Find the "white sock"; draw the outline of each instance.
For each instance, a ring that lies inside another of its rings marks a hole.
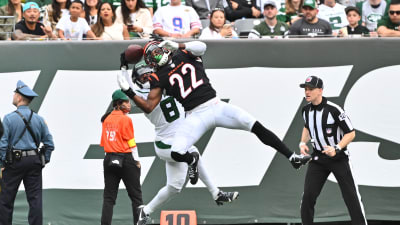
[[[216,199],[219,192],[220,191],[214,184],[211,180],[203,163],[201,158],[200,156],[198,164],[199,176],[200,180],[205,184],[212,196],[214,200]]]
[[[154,210],[158,208],[163,204],[170,200],[171,198],[179,193],[179,190],[167,185],[160,189],[156,196],[145,206],[143,210],[144,210],[145,214],[150,214],[155,211]]]

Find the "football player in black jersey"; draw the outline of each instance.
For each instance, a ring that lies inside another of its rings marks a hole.
[[[249,131],[253,133],[265,144],[274,148],[289,159],[295,169],[307,163],[312,158],[309,156],[299,155],[289,150],[287,146],[272,132],[266,128],[249,113],[238,107],[221,101],[216,96],[216,92],[211,85],[204,69],[201,56],[205,53],[206,47],[205,43],[198,41],[194,41],[183,43],[178,43],[168,40],[160,42],[158,41],[151,41],[144,46],[144,58],[147,64],[155,68],[157,72],[150,75],[151,90],[146,100],[136,95],[134,91],[130,88],[127,80],[121,75],[118,76],[118,82],[121,88],[144,112],[149,113],[159,104],[163,91],[177,99],[183,106],[186,113],[186,117],[179,128],[175,135],[171,150],[171,157],[178,162],[185,162],[189,164],[189,177],[192,184],[197,182],[198,176],[197,167],[198,153],[193,154],[186,151],[208,130],[217,127],[222,127]]]

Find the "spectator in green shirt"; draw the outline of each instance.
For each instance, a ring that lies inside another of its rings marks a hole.
[[[265,20],[259,24],[254,27],[250,32],[248,36],[248,38],[252,39],[257,38],[261,38],[264,36],[271,36],[269,37],[277,36],[286,35],[288,31],[289,27],[288,26],[285,22],[279,21],[276,17],[278,12],[277,9],[276,4],[275,2],[271,0],[267,0],[264,4],[264,8],[263,13]]]
[[[378,32],[379,36],[386,37],[400,37],[399,24],[400,26],[400,0],[392,0],[389,6],[388,16],[386,16],[382,19],[378,21]]]

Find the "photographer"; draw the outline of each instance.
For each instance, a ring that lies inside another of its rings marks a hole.
[[[0,195],[0,224],[5,225],[12,224],[12,218],[15,198],[18,191],[21,181],[23,181],[28,202],[29,202],[29,214],[28,221],[30,225],[43,225],[42,198],[42,169],[50,160],[51,153],[54,149],[53,139],[43,118],[32,111],[29,107],[30,102],[38,95],[25,84],[19,80],[13,98],[13,103],[17,108],[17,110],[6,115],[3,122],[4,133],[0,141],[0,166],[3,173],[3,182],[4,186]],[[43,147],[38,150],[39,143],[43,143]]]

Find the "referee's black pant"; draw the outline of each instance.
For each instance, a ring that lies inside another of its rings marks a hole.
[[[107,153],[105,157],[103,162],[104,172],[104,179],[105,185],[103,197],[103,204],[101,221],[101,225],[111,225],[113,212],[113,208],[115,204],[118,192],[119,182],[120,184],[121,178],[124,183],[129,197],[131,201],[132,210],[133,218],[133,224],[137,225],[138,218],[138,214],[137,207],[143,204],[142,199],[142,195],[140,181],[140,177],[141,169],[137,166],[137,162],[133,158],[131,153],[122,154],[124,157],[123,168],[117,168],[109,167],[110,157],[112,153]]]
[[[316,200],[320,193],[330,173],[332,172],[337,180],[341,190],[342,196],[348,209],[353,225],[366,225],[367,223],[364,212],[359,193],[351,172],[348,156],[343,152],[332,158],[318,151],[314,150],[313,159],[309,164],[306,174],[304,187],[304,191],[301,206],[301,216],[303,225],[313,225],[314,213],[314,207],[316,203]],[[316,156],[318,160],[314,160]]]
[[[3,173],[3,182],[2,191],[0,194],[0,225],[12,225],[14,203],[21,181],[23,181],[27,198],[29,205],[28,223],[31,225],[43,225],[42,198],[42,168],[40,158],[36,155],[32,156],[22,157],[20,161],[16,161],[11,165],[6,167]]]

